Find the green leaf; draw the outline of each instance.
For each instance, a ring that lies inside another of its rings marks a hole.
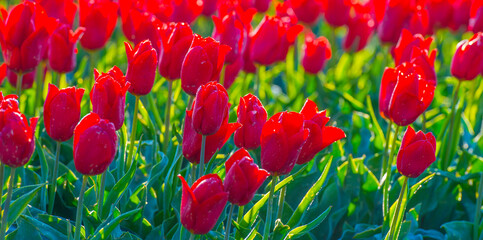
[[[324,212],[311,222],[309,224],[305,225],[295,228],[289,232],[285,238],[285,240],[290,239],[295,239],[302,236],[318,226],[328,215],[329,214],[332,207],[328,207]]]
[[[38,138],[35,139],[35,143],[36,147],[35,150],[39,158],[40,165],[41,171],[41,176],[42,182],[47,182],[48,174],[48,163],[45,156],[43,149]],[[46,211],[47,194],[46,187],[41,190],[40,204],[42,209]]]
[[[93,240],[96,239],[106,239],[116,227],[118,227],[121,222],[125,219],[130,217],[135,214],[142,210],[140,208],[138,209],[132,210],[128,212],[122,214],[109,222],[107,222],[107,221],[100,225],[96,231],[89,239]],[[131,165],[134,166],[135,164]]]
[[[17,235],[20,234],[24,231],[32,231],[38,233],[39,233],[46,239],[67,239],[67,236],[63,234],[54,228],[45,223],[42,222],[32,217],[25,215],[21,215],[19,221],[20,222],[19,226],[19,230],[20,230]],[[24,236],[33,236],[30,234],[28,234]]]
[[[354,239],[364,239],[372,237],[377,234],[381,233],[382,231],[382,225],[375,228],[370,228],[358,233],[354,235]]]
[[[445,239],[458,240],[464,240],[473,239],[472,235],[473,227],[473,223],[466,221],[451,221],[453,222],[448,222],[442,225],[442,227],[446,232]]]
[[[435,173],[434,173],[427,176],[421,180],[417,183],[412,186],[411,187],[409,191],[409,199],[416,194],[416,192],[420,189],[422,185],[426,183],[430,180],[435,176]]]
[[[260,220],[256,225],[250,232],[244,240],[251,240],[256,239],[254,238],[258,235],[259,237],[260,235],[257,230],[260,224]]]
[[[308,191],[292,215],[287,224],[291,228],[295,227],[300,221],[310,205],[321,189],[326,179],[331,166],[332,161],[332,157],[328,158],[328,162],[325,167],[324,171],[322,173],[319,178]]]
[[[15,200],[11,203],[9,213],[8,211],[7,226],[9,226],[15,222],[20,215],[25,209],[27,206],[37,194],[40,190],[45,184],[41,184],[29,192],[24,195],[21,196]]]

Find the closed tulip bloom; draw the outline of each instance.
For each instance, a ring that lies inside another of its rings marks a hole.
[[[189,25],[183,22],[179,23],[172,22],[167,25],[166,36],[163,40],[163,46],[161,49],[159,57],[159,70],[160,74],[168,80],[175,80],[180,78],[182,65],[184,59],[190,47],[191,43],[193,39],[193,33]]]
[[[9,95],[3,96],[3,94],[0,90],[0,110],[5,110],[8,108],[10,108],[14,110],[15,111],[19,111],[19,107],[18,98],[16,95]]]
[[[167,15],[167,21],[174,22],[184,22],[191,23],[202,13],[204,5],[204,1],[194,0],[168,0],[168,2],[171,1],[170,6],[172,13]],[[163,17],[159,19],[163,21]]]
[[[226,174],[224,182],[224,188],[228,195],[228,201],[233,204],[240,206],[243,206],[247,204],[252,200],[254,195],[266,179],[270,174],[265,170],[261,169],[254,163],[247,150],[241,148],[234,153],[225,163]]]
[[[130,83],[126,81],[122,71],[115,65],[109,72],[100,74],[95,68],[94,70],[95,78],[95,82],[90,93],[90,97],[92,104],[94,113],[98,114],[100,118],[109,120],[110,122],[114,124],[116,130],[119,130],[122,126],[124,122],[125,102],[126,93],[130,86]]]
[[[202,14],[206,16],[211,16],[216,12],[218,7],[220,3],[220,1],[218,0],[204,0],[203,3],[203,7]]]
[[[234,63],[228,64],[225,65],[225,73],[224,78],[223,85],[227,90],[233,84],[240,72],[243,68],[244,64],[243,56],[240,56]]]
[[[102,174],[109,166],[115,157],[117,150],[117,136],[114,124],[105,119],[101,119],[96,113],[91,112],[82,119],[76,127],[74,132],[73,155],[76,170],[82,174],[92,176]]]
[[[76,61],[76,56],[77,50],[76,46],[78,41],[82,36],[85,30],[84,28],[78,28],[75,32],[71,30],[69,26],[64,24],[57,28],[52,35],[49,40],[48,56],[49,62],[49,66],[55,71],[59,73],[65,73],[70,72],[75,69]]]
[[[308,33],[305,37],[305,43],[303,47],[302,65],[305,71],[312,74],[316,74],[321,71],[324,67],[326,61],[330,59],[332,54],[331,49],[330,43],[326,38],[322,36],[317,38],[313,33]]]
[[[192,125],[196,132],[202,135],[211,135],[216,133],[220,128],[229,110],[228,95],[225,89],[221,84],[214,82],[209,82],[198,89],[195,99],[195,103],[192,111],[193,111],[192,115],[193,119]]]
[[[66,24],[70,26],[72,26],[77,10],[77,5],[72,1],[74,0],[35,0],[35,3],[36,2],[43,7],[49,17],[52,17],[59,20],[61,24]]]
[[[35,70],[24,74],[22,74],[22,88],[23,90],[32,88],[34,82],[36,77],[36,68],[33,69]],[[12,70],[7,67],[6,71],[6,75],[9,83],[14,87],[18,84],[17,83],[18,75]]]
[[[421,131],[415,132],[411,126],[408,126],[401,143],[401,147],[398,153],[397,160],[397,168],[400,173],[405,176],[412,178],[416,178],[422,174],[436,159],[435,155],[436,147],[436,140],[433,134],[429,132],[425,134]]]
[[[410,1],[402,0],[389,0],[386,6],[384,17],[378,27],[378,34],[381,41],[387,43],[396,43],[404,26],[406,25],[407,20],[411,17],[411,13],[414,12],[411,6]]]
[[[326,111],[319,111],[316,103],[308,99],[307,99],[303,107],[300,112],[303,116],[304,120],[304,129],[308,130],[309,134],[307,139],[303,145],[302,149],[296,163],[299,164],[303,164],[308,162],[312,160],[315,156],[318,153],[336,141],[346,137],[345,133],[339,128],[330,126],[326,126],[330,119],[330,118],[326,116]]]
[[[47,15],[40,5],[26,1],[13,7],[9,13],[4,9],[1,10],[0,27],[0,42],[3,54],[4,60],[8,67],[11,71],[26,73],[34,70],[41,60],[47,45],[47,41],[49,36],[49,32],[46,26],[50,23]]]
[[[254,5],[252,6],[258,11],[256,12],[262,13],[266,12],[269,8],[272,0],[252,0],[254,1]]]
[[[189,161],[194,164],[200,164],[200,154],[202,138],[202,135],[197,133],[193,127],[193,115],[193,111],[189,110],[186,114],[183,133],[183,137],[182,150],[184,157]],[[215,153],[223,147],[235,130],[236,130],[242,126],[238,123],[228,123],[228,119],[229,117],[227,113],[220,128],[215,134],[206,136],[206,143],[205,156],[204,163],[208,163]]]
[[[346,51],[354,51],[356,52],[362,50],[367,44],[372,35],[375,28],[375,19],[374,19],[369,5],[356,4],[354,7],[354,14],[350,18],[347,25],[348,27],[348,31],[347,35],[344,40],[343,46]]]
[[[414,66],[419,69],[421,76],[425,79],[431,84],[435,86],[437,85],[437,78],[436,73],[434,68],[435,58],[436,60],[437,49],[434,49],[429,52],[427,49],[422,49],[418,47],[414,46],[412,51],[411,54],[411,59],[410,63]]]
[[[472,80],[476,78],[483,70],[483,33],[475,33],[472,38],[468,40],[464,40],[458,43],[457,48],[452,60],[451,67],[451,74],[460,80]]]
[[[429,14],[427,9],[422,5],[416,5],[416,6],[410,15],[410,17],[406,24],[405,23],[404,28],[408,29],[412,34],[420,34],[425,35],[429,34],[433,32],[433,30],[431,27],[429,20]]]
[[[112,34],[117,21],[118,4],[109,0],[79,0],[80,9],[79,18],[79,26],[86,28],[84,35],[80,41],[82,47],[88,50],[98,50],[104,46]]]
[[[245,71],[247,73],[255,73],[256,71],[256,67],[253,60],[251,56],[251,52],[252,38],[250,33],[247,39],[247,45],[245,50],[243,54],[243,71]]]
[[[443,0],[428,0],[430,1],[426,1],[426,8],[428,9],[429,15],[429,20],[431,28],[432,29],[448,27],[450,24],[452,19],[454,7],[453,9],[453,1]]]
[[[479,0],[474,0],[471,6],[470,11],[470,17],[468,30],[473,31],[473,33],[483,32],[483,1]]]
[[[308,129],[304,129],[304,120],[302,114],[295,112],[281,112],[271,117],[263,127],[261,137],[261,162],[262,168],[274,175],[284,175],[289,173],[293,168],[298,158],[309,133]]]
[[[267,120],[267,113],[264,107],[260,101],[257,97],[251,94],[248,94],[243,97],[241,97],[237,111],[237,115],[238,117],[237,122],[241,124],[241,128],[235,131],[234,138],[235,145],[240,148],[245,148],[250,150],[258,148],[260,145],[260,138],[262,133],[262,129]]]
[[[386,68],[383,74],[381,84],[379,99],[379,107],[381,115],[385,118],[391,120],[399,126],[406,126],[414,122],[427,108],[432,102],[434,95],[435,86],[432,80],[425,79],[422,70],[415,64],[411,64],[406,62],[394,68]]]
[[[472,3],[472,0],[455,0],[453,3],[453,14],[452,21],[450,27],[455,31],[461,29],[459,28],[464,28],[466,29],[468,25],[470,17],[470,11]]]
[[[128,91],[132,94],[138,96],[147,95],[151,90],[154,84],[155,77],[156,73],[157,63],[157,55],[156,51],[152,46],[150,40],[145,40],[136,45],[133,50],[129,43],[125,42],[126,53],[128,62],[128,65],[126,73],[126,79],[131,85]]]
[[[393,48],[392,53],[396,67],[404,62],[410,62],[412,53],[414,47],[419,47],[420,49],[424,49],[429,51],[430,46],[433,40],[433,37],[429,37],[425,39],[421,34],[417,34],[413,35],[409,30],[403,29],[400,37],[396,46]]]
[[[310,25],[312,25],[316,23],[318,19],[322,12],[322,0],[290,0],[290,2],[294,12],[299,20]]]
[[[191,46],[186,55],[182,65],[181,73],[182,89],[190,95],[194,96],[200,86],[209,82],[217,80],[224,63],[225,57],[230,50],[230,47],[222,44],[210,37],[204,38],[195,33]]]
[[[20,113],[17,109],[2,101],[3,106],[0,110],[0,143],[2,147],[0,149],[0,161],[7,166],[14,168],[25,165],[30,159],[33,153],[35,146],[35,130],[38,118],[30,118],[30,127],[24,114]],[[12,101],[10,96],[8,97],[6,101]]]
[[[56,141],[61,142],[69,140],[73,136],[74,130],[80,119],[80,104],[85,90],[81,88],[70,87],[59,90],[54,84],[49,84],[49,90],[44,105],[44,122],[46,131],[50,137]]]
[[[323,3],[323,7],[324,15],[326,20],[331,26],[335,27],[339,27],[344,25],[349,21],[351,5],[349,0],[323,0],[322,3]]]
[[[190,187],[184,178],[180,175],[178,175],[182,183],[182,191],[180,211],[180,220],[182,225],[192,234],[205,234],[212,230],[225,207],[228,199],[228,193],[225,192],[222,181],[218,175],[214,174],[209,174],[204,176],[203,176],[194,182],[192,186]]]

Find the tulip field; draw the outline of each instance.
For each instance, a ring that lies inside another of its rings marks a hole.
[[[409,240],[436,239],[483,240],[483,0],[82,0],[1,0],[0,5],[0,223],[0,239],[50,239],[245,240],[334,239]]]

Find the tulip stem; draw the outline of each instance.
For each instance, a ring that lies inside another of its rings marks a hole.
[[[17,73],[17,77],[16,90],[16,94],[18,97],[20,99],[22,88],[23,73],[22,72],[18,72],[20,73]]]
[[[284,202],[286,194],[286,186],[284,186],[281,190],[280,192],[278,206],[277,215],[277,219],[282,219],[283,214],[283,210]]]
[[[275,190],[275,186],[277,182],[278,178],[278,176],[274,174],[273,176],[272,174],[271,189],[269,194],[268,203],[268,207],[266,217],[265,225],[264,229],[263,240],[265,240],[269,239],[270,232],[271,228],[273,201],[273,197]]]
[[[54,206],[55,200],[55,196],[57,184],[56,182],[57,178],[59,162],[61,147],[61,142],[56,142],[56,157],[53,170],[51,173],[51,178],[49,190],[49,201],[48,214],[52,214]]]
[[[165,127],[164,138],[163,151],[166,155],[166,151],[167,151],[170,139],[170,119],[172,100],[172,88],[173,82],[168,80],[168,96],[165,114]]]
[[[226,227],[225,238],[223,239],[228,240],[229,240],[230,231],[231,227],[231,221],[233,216],[233,212],[234,210],[235,204],[231,204],[230,210],[227,220]]]
[[[221,70],[219,79],[219,83],[224,86],[225,75],[226,69],[226,64],[224,64]]]
[[[195,164],[191,164],[191,168],[190,181],[190,185],[194,183],[196,180],[196,166]]]
[[[11,168],[10,175],[10,179],[7,193],[7,197],[5,202],[5,206],[3,212],[1,224],[0,233],[0,239],[5,239],[5,235],[7,228],[7,221],[8,213],[12,196],[13,186],[15,176],[15,172],[16,168]]]
[[[201,149],[200,158],[200,165],[199,174],[198,178],[201,178],[203,176],[204,172],[204,161],[205,157],[206,139],[206,135],[202,135]]]
[[[194,240],[195,238],[195,234],[193,233],[191,233],[190,238],[190,240]]]
[[[443,157],[442,166],[442,170],[446,170],[449,167],[452,156],[449,155],[451,154],[450,150],[453,143],[453,133],[454,125],[455,111],[455,107],[457,103],[457,100],[458,94],[461,84],[462,81],[458,81],[458,83],[454,93],[452,103],[450,115],[450,119],[449,136],[447,143],[445,147],[445,155],[441,156]]]
[[[479,227],[481,208],[483,200],[483,173],[480,173],[480,179],[478,191],[478,195],[476,205],[474,222],[473,231],[474,229],[473,237],[474,235],[474,240],[478,240],[479,238]]]
[[[129,169],[133,161],[134,154],[133,154],[135,142],[136,129],[138,118],[137,120],[137,116],[139,108],[139,103],[140,99],[139,96],[135,96],[135,105],[133,117],[131,133],[130,140],[130,145],[127,160],[127,164],[125,169]]]
[[[79,240],[80,238],[81,229],[82,215],[83,205],[84,197],[84,193],[86,188],[88,177],[89,176],[84,175],[83,178],[82,185],[80,193],[78,202],[76,215],[75,232],[74,240]]]
[[[384,153],[382,157],[382,165],[381,163],[382,168],[381,169],[380,180],[381,182],[383,178],[385,173],[385,169],[387,168],[387,156],[389,148],[389,146],[392,130],[392,126],[393,122],[391,121],[389,121],[388,127],[386,133],[385,145],[384,149]]]
[[[102,212],[104,196],[105,183],[107,172],[109,170],[105,170],[107,171],[104,171],[101,177],[100,187],[99,189],[98,206],[98,215],[101,220],[102,218]]]
[[[401,206],[402,200],[404,196],[403,195],[407,190],[408,177],[404,176],[404,180],[399,196],[396,207],[395,213],[393,216],[390,227],[389,234],[389,238],[385,238],[389,240],[393,239],[397,239],[398,238],[394,235],[399,235],[396,233],[400,230],[399,229],[395,229],[396,226],[400,224],[397,224],[398,220],[399,213]],[[403,219],[404,218],[401,218],[401,222]]]
[[[395,132],[394,137],[392,142],[392,146],[389,158],[387,163],[386,174],[383,191],[383,215],[384,217],[388,216],[389,212],[389,191],[391,176],[391,172],[393,160],[395,154],[396,148],[396,143],[398,134],[400,127],[401,126],[397,126]]]
[[[239,206],[238,209],[237,223],[240,224],[241,220],[242,222],[244,210],[244,206]],[[236,230],[237,230],[235,227],[234,232],[236,236]]]
[[[38,67],[37,66],[35,79],[36,83],[36,89],[35,102],[34,107],[35,107],[34,111],[36,116],[40,115],[40,110],[38,110],[42,107],[43,91],[43,83],[44,77],[43,70],[45,67],[46,63],[45,61],[41,61],[39,66]]]

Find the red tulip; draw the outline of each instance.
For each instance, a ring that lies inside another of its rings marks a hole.
[[[192,125],[196,132],[202,135],[211,135],[216,133],[220,128],[229,110],[228,95],[225,89],[221,84],[214,82],[209,82],[198,89],[192,111]]]
[[[407,177],[413,178],[417,178],[422,173],[436,160],[435,154],[436,148],[436,140],[433,134],[429,131],[426,135],[421,131],[415,132],[411,126],[408,126],[401,143],[401,147],[398,153],[397,160],[397,168],[399,172],[403,175]]]
[[[129,43],[125,42],[126,53],[128,62],[128,67],[126,73],[126,79],[131,85],[128,91],[132,94],[137,96],[146,95],[150,92],[153,86],[155,78],[157,65],[157,57],[156,50],[152,46],[150,40],[144,40],[135,46],[134,50]]]
[[[349,20],[350,15],[351,3],[349,0],[323,0],[323,9],[326,21],[332,26],[335,27],[339,27],[345,25]]]
[[[112,34],[116,24],[117,20],[118,4],[109,0],[79,0],[80,10],[79,25],[85,28],[86,30],[80,42],[83,48],[90,50],[98,50],[104,46]]]
[[[286,23],[289,27],[296,25],[299,21],[291,5],[291,1],[285,1],[282,3],[277,3],[275,8],[276,12],[276,16],[280,17],[282,21],[282,23]]]
[[[74,133],[74,129],[80,120],[80,104],[84,93],[84,89],[80,88],[71,87],[59,90],[55,85],[49,83],[49,90],[44,105],[44,122],[46,131],[51,138],[59,142],[64,142],[71,138]]]
[[[204,4],[204,1],[194,0],[161,0],[161,4],[157,1],[152,1],[153,6],[149,6],[149,9],[156,8],[155,13],[159,20],[166,22],[183,22],[192,23],[202,12]],[[149,0],[147,4],[149,5]]]
[[[130,86],[130,83],[125,81],[125,78],[121,70],[115,65],[109,72],[100,74],[95,68],[94,70],[95,78],[95,82],[90,93],[90,97],[92,104],[94,113],[98,114],[100,118],[109,120],[110,122],[114,124],[116,130],[119,130],[122,126],[124,122],[125,104],[125,99],[126,93]]]
[[[472,3],[472,0],[454,0],[453,5],[453,16],[452,21],[450,27],[454,30],[458,30],[462,27],[467,28],[469,22],[470,16],[470,11]]]
[[[421,49],[429,51],[430,46],[433,40],[433,37],[429,37],[425,39],[421,34],[417,34],[413,35],[411,32],[406,29],[403,29],[400,37],[397,44],[393,49],[392,53],[396,67],[404,62],[408,62],[411,61],[411,57],[414,47],[418,47]]]
[[[410,1],[402,0],[389,0],[386,6],[384,17],[378,27],[378,33],[379,37],[382,42],[391,43],[396,43],[404,26],[407,25],[407,22],[413,12],[415,12],[413,7]]]
[[[472,80],[476,78],[483,70],[483,33],[479,32],[479,33],[474,34],[472,38],[468,40],[464,40],[458,43],[457,48],[452,60],[451,67],[451,74],[460,80]]]
[[[8,96],[1,101],[0,116],[0,145],[2,146],[0,149],[0,161],[7,166],[14,168],[25,165],[30,159],[33,153],[35,146],[35,138],[34,134],[38,118],[30,118],[30,127],[24,114],[20,113],[16,108],[18,105],[12,96]],[[12,106],[11,104],[17,104],[16,106]]]
[[[253,7],[258,11],[256,12],[262,13],[266,12],[269,8],[272,0],[253,0],[254,1],[254,5]]]
[[[437,78],[436,73],[434,67],[435,60],[437,52],[437,49],[433,49],[430,53],[428,50],[419,48],[420,47],[413,47],[413,49],[411,55],[411,59],[410,63],[411,63],[415,66],[420,69],[420,73],[423,78],[424,78],[433,85],[436,86],[437,82]]]
[[[172,22],[167,25],[167,29],[166,31],[167,37],[163,38],[163,46],[160,53],[159,60],[159,70],[160,74],[168,80],[175,80],[180,78],[181,70],[183,61],[190,47],[191,43],[193,39],[193,33],[190,27],[187,23],[176,23]]]
[[[386,68],[382,77],[379,99],[379,107],[381,115],[385,118],[391,120],[399,126],[406,126],[414,122],[427,108],[433,100],[435,87],[433,80],[424,78],[425,74],[418,65],[405,62],[395,68]]]
[[[423,5],[416,5],[416,6],[412,11],[412,13],[408,21],[404,26],[404,28],[408,29],[412,34],[416,34],[427,35],[428,33],[432,33],[432,29],[430,25],[429,18],[429,14],[426,8],[425,9]]]
[[[91,112],[82,119],[76,127],[74,133],[73,154],[75,167],[77,171],[84,175],[94,176],[103,173],[109,166],[115,157],[117,149],[117,136],[114,124],[105,119],[101,119],[96,113]]]
[[[7,75],[7,65],[4,63],[0,65],[0,86],[2,85],[3,81]]]
[[[29,72],[22,75],[22,88],[23,90],[32,88],[34,82],[36,77],[36,69],[35,67],[34,71]],[[17,84],[18,75],[13,71],[7,67],[6,74],[8,81],[11,85],[15,87]]]
[[[470,16],[469,25],[468,29],[474,33],[482,32],[483,30],[483,1],[479,0],[474,0],[471,6],[470,12]]]
[[[253,61],[263,65],[270,65],[277,61],[283,61],[286,57],[289,46],[293,44],[297,36],[303,28],[301,25],[295,25],[291,26],[291,24],[282,20],[281,16],[272,16],[274,17],[265,16],[256,29],[250,34],[252,39],[250,51],[251,57]]]
[[[51,22],[44,10],[36,3],[26,1],[16,6],[8,14],[5,9],[1,9],[0,28],[0,42],[5,63],[7,64],[8,68],[16,72],[21,72],[26,73],[32,71],[38,65],[42,58],[47,45],[47,41],[49,36],[48,26]]]
[[[255,73],[256,71],[256,67],[251,56],[251,51],[250,51],[252,43],[251,31],[249,31],[249,35],[247,39],[247,45],[245,50],[243,54],[243,70],[248,73]]]
[[[228,199],[228,193],[224,192],[224,187],[222,181],[218,175],[214,174],[209,174],[202,177],[193,183],[192,187],[190,187],[184,178],[180,175],[177,176],[181,179],[183,191],[182,192],[180,212],[180,219],[181,223],[187,230],[193,234],[206,234],[214,227],[225,207]]]
[[[289,173],[293,168],[299,156],[303,146],[309,134],[308,130],[304,129],[304,120],[302,114],[294,112],[281,112],[271,117],[263,127],[261,137],[261,162],[262,168],[274,175],[284,175]]]
[[[296,163],[301,164],[307,163],[313,159],[317,153],[321,151],[336,141],[346,137],[345,133],[340,129],[336,127],[326,126],[330,118],[326,116],[326,111],[319,111],[316,103],[308,99],[307,99],[303,107],[300,112],[303,116],[304,120],[304,129],[308,130],[309,134],[307,139],[303,145],[302,149]]]
[[[358,5],[354,5],[354,14],[349,19],[347,24],[348,28],[348,32],[346,37],[344,40],[344,49],[347,51],[359,51],[363,49],[367,44],[370,39],[375,28],[376,23],[374,18],[368,5],[356,4]]]
[[[64,24],[57,28],[52,35],[49,40],[48,54],[49,60],[49,66],[55,71],[61,73],[65,73],[70,72],[75,69],[76,61],[76,56],[77,50],[76,46],[79,39],[83,34],[85,30],[84,28],[78,28],[74,33],[69,26]]]
[[[193,42],[184,59],[181,72],[182,89],[190,95],[194,96],[198,88],[202,85],[212,81],[216,81],[218,78],[221,70],[224,63],[225,57],[230,50],[230,47],[222,44],[210,37],[204,38],[197,34],[194,34]]]
[[[290,2],[294,12],[299,20],[310,25],[316,24],[319,17],[322,12],[322,0],[290,0]]]
[[[0,110],[5,110],[8,108],[12,109],[15,111],[19,111],[19,104],[17,98],[19,98],[15,95],[9,95],[3,96],[3,94],[0,90]]]
[[[242,148],[235,152],[225,163],[226,174],[224,182],[224,188],[228,195],[228,201],[235,205],[242,206],[246,205],[252,200],[254,195],[266,179],[270,174],[266,170],[261,169],[254,163],[247,150]]]
[[[183,138],[182,148],[183,154],[186,159],[192,163],[196,164],[200,164],[200,151],[201,147],[202,135],[197,133],[193,127],[193,121],[192,110],[188,110],[190,111],[186,111],[186,116],[184,125]],[[209,161],[215,153],[217,151],[223,147],[235,130],[242,126],[238,123],[228,123],[228,119],[229,117],[227,113],[219,130],[215,134],[207,136],[206,139],[205,162],[203,163],[208,163]],[[193,103],[193,106],[197,103]]]
[[[241,124],[241,128],[235,131],[234,138],[235,145],[240,148],[253,149],[257,149],[260,145],[260,137],[262,133],[262,129],[267,120],[267,113],[264,107],[260,101],[257,97],[251,94],[248,94],[240,98],[240,102],[238,107],[237,112],[238,117],[237,122]]]
[[[203,7],[202,14],[206,16],[210,16],[214,14],[217,10],[218,6],[219,6],[220,2],[219,0],[204,0],[203,3]]]
[[[453,15],[453,5],[452,1],[444,0],[429,0],[427,1],[426,2],[426,8],[428,9],[429,15],[429,21],[431,29],[440,28],[444,28],[449,26],[451,22]]]
[[[48,16],[59,20],[61,24],[66,24],[70,26],[72,26],[77,10],[77,5],[72,1],[74,0],[35,0],[36,2],[44,8]]]
[[[244,63],[243,56],[240,56],[234,63],[228,64],[225,65],[225,73],[224,78],[223,85],[227,90],[231,86],[239,74],[239,72],[243,69]]]
[[[305,35],[305,43],[303,47],[302,65],[307,73],[316,74],[324,68],[325,62],[331,58],[332,53],[330,44],[328,40],[324,37],[320,37],[316,38],[316,36],[311,32]]]

